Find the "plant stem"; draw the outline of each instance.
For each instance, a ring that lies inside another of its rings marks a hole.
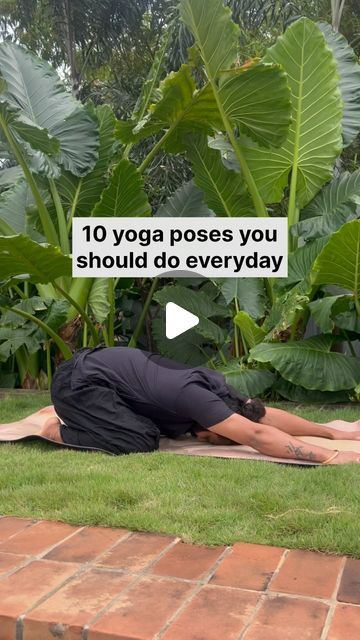
[[[77,205],[81,190],[82,184],[83,179],[81,178],[79,181],[75,194],[72,204],[69,219],[67,225],[67,233],[69,234],[71,230],[72,225],[72,221],[75,214]]]
[[[147,313],[151,303],[153,295],[157,287],[158,283],[158,278],[154,278],[152,284],[150,288],[144,305],[140,316],[132,336],[129,342],[129,347],[136,347],[139,338],[146,318]]]
[[[228,363],[222,350],[219,346],[218,348],[218,352],[221,359],[222,363],[226,366]]]
[[[110,347],[114,346],[114,327],[115,305],[115,287],[114,278],[109,278],[109,297],[110,309],[108,319],[108,339]]]
[[[84,323],[83,332],[82,345],[83,347],[87,347],[88,345],[88,324],[86,323]],[[87,307],[86,305],[85,311],[87,314]]]
[[[230,123],[224,122],[229,139],[234,149],[238,161],[241,167],[244,178],[247,184],[248,189],[252,197],[257,217],[268,217],[268,213],[265,205],[261,197],[254,179],[249,168],[242,150],[238,141],[235,136]],[[225,118],[227,119],[224,113]]]
[[[171,126],[154,146],[138,168],[139,173],[143,173],[143,172],[151,162],[160,150],[166,140],[172,132],[175,127],[176,127],[177,123]]]
[[[50,389],[52,382],[52,377],[51,356],[51,345],[50,341],[46,341],[46,355],[47,369],[48,389]]]
[[[17,285],[13,284],[12,284],[10,289],[12,289],[18,293],[19,297],[22,299],[26,299],[27,297],[21,290]]]
[[[274,303],[275,297],[274,298],[273,283],[272,278],[265,278],[265,285],[267,292],[271,305],[271,307]]]
[[[357,355],[355,351],[351,341],[348,335],[347,331],[343,330],[344,332],[345,338],[346,336],[347,343],[349,347],[351,354],[353,357],[357,357]]]
[[[102,329],[103,337],[106,347],[108,347],[110,346],[109,341],[108,334],[107,330],[105,326],[103,326]]]
[[[235,354],[236,358],[240,358],[239,341],[239,337],[238,328],[236,324],[234,322],[234,336]],[[239,313],[239,307],[238,300],[235,296],[235,308],[236,314]]]
[[[68,234],[65,214],[57,188],[54,179],[49,178],[49,184],[55,207],[57,215],[58,225],[60,237],[60,245],[62,250],[66,255],[70,255],[70,246]]]
[[[3,117],[0,116],[0,124],[11,149],[18,163],[22,169],[25,177],[31,190],[36,203],[43,228],[44,234],[48,242],[56,246],[60,245],[57,233],[45,204],[32,174],[23,155],[20,147],[14,138],[8,126]]]
[[[77,278],[73,278],[71,284],[69,294],[73,300],[76,300],[78,305],[82,308],[85,308],[87,303],[90,292],[94,282],[94,278],[88,278],[81,277]],[[68,309],[67,317],[67,321],[74,319],[77,314],[76,311],[76,307],[72,306]]]
[[[360,318],[360,302],[356,295],[356,293],[354,298],[355,306],[358,315]]]
[[[304,62],[304,51],[302,51],[301,59],[299,63],[300,69],[298,104],[295,126],[294,151],[293,152],[293,163],[291,176],[289,200],[288,215],[288,224],[289,228],[294,224],[298,222],[299,210],[296,201],[297,185],[298,169],[300,142],[300,136],[302,112],[303,84]]]
[[[38,318],[22,310],[12,307],[7,308],[3,307],[7,310],[9,310],[35,323],[36,324],[53,339],[56,344],[66,360],[72,358],[72,353],[70,349],[66,343],[46,324]]]
[[[269,217],[264,203],[260,195],[254,179],[251,173],[242,150],[236,138],[231,124],[226,114],[218,94],[218,89],[215,80],[211,77],[208,68],[205,62],[210,83],[211,84],[219,112],[223,121],[225,129],[231,143],[240,166],[249,191],[252,197],[257,217]]]
[[[90,330],[93,341],[95,347],[99,342],[98,335],[94,326],[85,310],[71,297],[71,295],[66,292],[57,282],[53,282],[53,286],[63,295],[78,312],[84,321],[88,326]]]

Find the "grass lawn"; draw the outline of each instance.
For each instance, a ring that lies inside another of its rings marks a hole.
[[[142,454],[115,457],[100,453],[87,453],[61,449],[39,442],[0,445],[0,514],[57,520],[80,525],[120,526],[135,530],[160,532],[179,536],[188,542],[215,544],[231,544],[238,541],[294,547],[360,556],[360,535],[359,466],[354,465],[314,468],[284,466],[262,462],[197,458],[160,453]],[[10,396],[0,400],[0,422],[14,421],[50,403],[48,395],[34,397],[30,396]],[[359,417],[359,409],[354,407],[338,410],[333,408],[298,410],[299,415],[324,423],[338,416],[352,421]]]

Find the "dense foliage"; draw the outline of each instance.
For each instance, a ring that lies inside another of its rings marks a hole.
[[[357,206],[360,195],[360,169],[353,163],[346,172],[339,157],[357,144],[360,127],[360,67],[345,38],[324,22],[316,23],[305,17],[291,21],[279,8],[286,29],[260,57],[245,61],[241,47],[244,28],[259,30],[266,23],[269,34],[274,27],[274,14],[260,2],[255,13],[234,2],[227,9],[221,0],[181,0],[179,10],[183,36],[190,45],[189,58],[169,71],[175,29],[179,39],[178,18],[159,30],[158,46],[147,77],[129,116],[99,101],[78,102],[47,63],[17,44],[6,41],[0,45],[0,110],[1,154],[8,166],[0,173],[0,276],[1,280],[0,361],[0,385],[40,385],[50,381],[53,364],[70,356],[74,347],[102,342],[148,346],[182,361],[222,368],[231,384],[250,395],[274,393],[293,400],[337,401],[360,397],[360,359],[355,355],[360,333],[360,223]],[[134,282],[122,279],[75,279],[71,277],[71,232],[73,216],[152,216],[255,216],[287,215],[289,224],[289,277],[285,280],[235,279]],[[156,162],[161,164],[164,155],[184,167],[181,186],[166,199],[150,198],[145,186]],[[172,300],[200,317],[198,327],[168,342],[159,308]],[[319,335],[308,337],[309,317],[315,321]],[[83,41],[74,39],[76,54],[83,55]],[[32,3],[32,10],[39,10],[41,3]],[[109,38],[110,56],[115,47]]]

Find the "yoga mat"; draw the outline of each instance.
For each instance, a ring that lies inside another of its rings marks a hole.
[[[160,442],[160,451],[173,453],[181,455],[187,455],[254,460],[258,460],[285,464],[307,466],[318,466],[318,463],[301,460],[285,459],[262,454],[251,447],[243,445],[223,446],[216,446],[200,442],[190,435],[186,435],[176,439],[161,437]],[[0,443],[13,442],[29,439],[38,438],[48,441],[57,446],[84,450],[82,447],[72,446],[55,443],[40,435],[43,424],[50,416],[57,416],[53,406],[48,406],[21,420],[12,423],[0,424]],[[300,439],[307,443],[317,445],[330,450],[351,451],[360,452],[360,441],[346,440],[332,440],[316,437],[301,437]],[[102,449],[93,449],[98,451]]]

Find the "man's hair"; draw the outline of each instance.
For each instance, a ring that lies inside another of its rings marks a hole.
[[[250,399],[249,397],[240,395],[231,385],[227,385],[228,393],[227,395],[221,398],[228,407],[240,415],[254,422],[258,422],[265,415],[266,411],[265,407],[260,399],[256,398]]]

